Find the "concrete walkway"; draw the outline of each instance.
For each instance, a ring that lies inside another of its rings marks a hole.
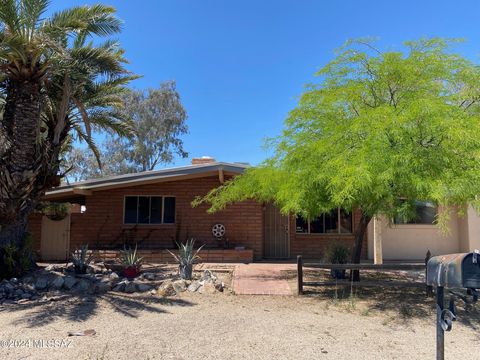
[[[288,296],[293,294],[287,281],[282,276],[281,271],[295,269],[295,264],[283,264],[261,263],[252,263],[248,264],[236,264],[233,274],[233,289],[236,295],[281,295]]]

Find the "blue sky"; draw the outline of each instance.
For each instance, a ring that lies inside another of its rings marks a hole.
[[[333,58],[335,49],[351,38],[366,37],[379,37],[379,46],[385,49],[401,47],[402,41],[434,36],[463,38],[467,41],[458,47],[458,51],[476,62],[480,53],[480,1],[363,1],[243,0],[239,1],[187,0],[106,0],[101,2],[117,7],[119,18],[124,20],[124,29],[119,38],[130,62],[130,70],[144,77],[131,84],[136,88],[156,87],[164,80],[175,80],[188,114],[189,134],[184,137],[185,147],[192,157],[209,155],[223,161],[239,161],[257,164],[268,155],[263,148],[264,138],[278,135],[288,113],[294,106],[306,83],[315,81],[313,73]],[[53,0],[52,11],[74,5],[92,4],[99,1],[75,1]],[[188,164],[191,159],[176,159],[174,165]]]

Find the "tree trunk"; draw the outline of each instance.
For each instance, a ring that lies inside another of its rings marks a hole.
[[[363,211],[358,225],[355,230],[354,237],[354,247],[352,255],[351,262],[355,264],[360,263],[363,240],[365,236],[368,225],[372,217],[366,216]],[[360,281],[360,274],[359,270],[352,270],[350,277],[352,281]]]
[[[40,84],[38,80],[32,82],[26,81],[11,81],[8,85],[6,90],[7,94],[4,118],[2,122],[4,140],[6,144],[6,149],[0,155],[0,265],[5,265],[5,251],[12,248],[23,249],[26,236],[28,217],[41,194],[38,190],[36,181],[42,171],[43,159],[40,142]],[[12,259],[19,263],[22,259]]]

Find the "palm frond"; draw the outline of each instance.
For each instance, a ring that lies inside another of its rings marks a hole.
[[[0,21],[5,28],[12,34],[19,33],[20,27],[20,19],[16,0],[2,0],[0,3]]]
[[[92,137],[89,137],[85,132],[80,125],[76,124],[75,123],[72,127],[73,131],[74,129],[75,134],[80,142],[84,141],[87,145],[94,155],[97,162],[99,166],[99,168],[102,168],[101,157],[101,155],[98,147]]]
[[[106,49],[99,47],[85,46],[80,48],[75,48],[71,50],[70,54],[77,68],[76,71],[93,71],[99,74],[110,77],[118,76],[125,73],[126,70],[122,64],[125,62],[123,56],[123,51],[118,49],[114,50],[110,48]]]
[[[20,19],[21,28],[24,36],[28,39],[32,38],[37,27],[40,21],[40,18],[47,9],[50,3],[50,0],[21,0],[18,4]]]
[[[63,10],[54,14],[49,21],[44,24],[46,31],[53,33],[55,32],[70,31],[80,32],[81,30],[86,35],[108,36],[117,33],[121,30],[122,21],[115,16],[115,8],[99,4],[91,6],[81,6]]]

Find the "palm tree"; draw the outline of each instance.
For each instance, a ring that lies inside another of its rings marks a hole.
[[[0,88],[2,96],[0,126],[0,206],[0,267],[5,256],[5,247],[23,248],[28,217],[46,190],[59,183],[59,168],[61,151],[73,136],[85,141],[95,150],[95,145],[91,137],[92,129],[112,129],[123,135],[128,134],[128,123],[123,120],[116,108],[120,104],[119,95],[125,89],[125,84],[133,78],[124,67],[126,61],[117,43],[109,41],[98,47],[86,41],[94,36],[107,36],[119,32],[121,23],[113,8],[101,5],[76,7],[59,12],[47,19],[41,19],[49,4],[49,0],[2,0],[0,7]]]

